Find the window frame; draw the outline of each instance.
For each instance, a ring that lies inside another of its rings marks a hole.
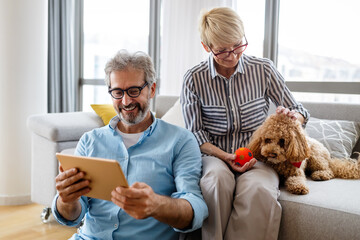
[[[264,50],[263,57],[268,58],[274,62],[275,66],[277,66],[278,54],[278,42],[279,22],[279,18],[280,0],[266,0],[265,15],[265,19]],[[287,81],[285,79],[287,87],[293,92],[318,93],[324,93],[347,94],[360,94],[360,82],[331,82],[317,81],[319,82],[311,81]]]
[[[153,60],[154,66],[156,73],[156,78],[159,85],[160,53],[160,26],[161,0],[150,0],[149,29],[149,40],[148,53]],[[83,100],[83,88],[85,85],[98,86],[104,86],[105,84],[104,79],[98,78],[84,78],[84,32],[83,28],[84,24],[84,0],[80,0],[79,31],[81,33],[79,39],[80,44],[79,51],[79,68],[80,70],[78,82],[78,103],[77,110],[82,112]],[[153,109],[155,105],[155,101],[153,101],[151,106]]]
[[[265,0],[265,6],[264,44],[263,57],[271,59],[277,67],[278,53],[278,42],[279,18],[280,0]],[[359,94],[360,82],[332,82],[286,81],[286,84],[292,92],[319,93],[350,94]],[[160,81],[159,77],[160,71],[160,36],[161,0],[150,0],[149,43],[149,54],[152,58],[154,62],[154,66],[156,71],[157,85],[160,86]],[[103,79],[91,79],[83,77],[84,51],[83,13],[84,7],[84,0],[81,0],[80,8],[80,22],[79,26],[80,36],[80,43],[79,52],[80,56],[79,69],[78,98],[78,110],[82,111],[83,85],[90,85],[97,86],[105,84]],[[154,100],[152,103],[152,109],[156,105]]]

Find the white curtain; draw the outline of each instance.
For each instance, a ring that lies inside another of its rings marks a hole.
[[[162,5],[163,16],[162,23],[161,50],[160,59],[161,63],[159,89],[159,95],[174,95],[179,96],[182,87],[183,77],[187,70],[206,59],[208,55],[201,45],[200,35],[198,29],[198,22],[200,13],[203,8],[209,10],[214,7],[235,7],[235,1],[231,0],[163,0]]]

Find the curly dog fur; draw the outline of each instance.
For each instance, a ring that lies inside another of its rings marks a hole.
[[[253,152],[254,157],[258,160],[266,163],[275,169],[284,182],[286,189],[293,194],[307,194],[309,190],[306,184],[306,177],[305,173],[309,175],[313,180],[328,180],[333,178],[360,179],[360,160],[346,159],[331,158],[329,152],[321,143],[314,139],[307,136],[299,121],[295,121],[282,114],[272,114],[266,120],[254,133],[247,147]]]

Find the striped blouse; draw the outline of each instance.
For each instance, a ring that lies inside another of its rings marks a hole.
[[[248,56],[243,54],[240,59],[236,70],[232,76],[228,79],[217,73],[214,64],[213,55],[210,54],[208,60],[204,61],[187,71],[185,75],[180,99],[186,128],[194,134],[200,146],[207,142],[211,143],[228,153],[234,153],[237,148],[246,146],[253,133],[264,121],[268,113],[270,102],[271,101],[277,106],[281,105],[302,114],[306,123],[310,116],[307,110],[299,103],[295,99],[285,84],[284,79],[269,59],[259,58]]]

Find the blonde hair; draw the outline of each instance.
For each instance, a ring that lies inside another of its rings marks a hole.
[[[207,46],[211,47],[215,44],[231,44],[236,42],[242,39],[245,36],[243,23],[239,16],[235,11],[230,8],[224,7],[220,7],[218,8],[214,8],[209,11],[204,10],[201,12],[199,24],[199,29],[201,41]]]

